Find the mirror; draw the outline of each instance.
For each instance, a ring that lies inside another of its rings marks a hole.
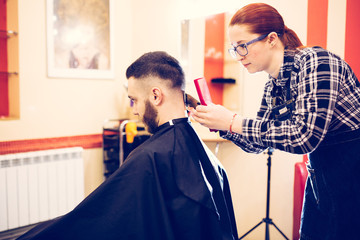
[[[196,97],[197,95],[194,85],[193,80],[200,77],[205,77],[209,87],[212,100],[215,104],[220,104],[234,111],[240,111],[241,93],[241,81],[239,81],[244,71],[240,66],[228,53],[228,49],[230,45],[227,34],[227,27],[232,15],[228,12],[221,13],[192,19],[186,19],[181,22],[181,63],[184,69],[187,81],[187,92]],[[227,80],[231,79],[232,83]]]

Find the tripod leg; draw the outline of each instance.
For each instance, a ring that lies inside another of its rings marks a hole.
[[[280,233],[286,240],[289,240],[282,231],[278,228],[274,222],[271,222],[271,223]]]
[[[239,240],[244,238],[246,236],[252,231],[260,225],[261,225],[261,223],[265,222],[263,220],[261,221],[251,229],[242,236],[239,238]]]
[[[269,148],[267,153],[268,155],[268,161],[267,165],[268,167],[267,186],[266,206],[266,218],[265,218],[254,227],[251,229],[249,231],[239,238],[239,240],[243,239],[246,236],[252,231],[256,228],[262,223],[264,222],[266,223],[265,236],[265,240],[269,240],[270,239],[269,232],[269,224],[272,224],[281,234],[286,240],[289,240],[281,230],[274,224],[272,220],[269,216],[270,204],[270,190],[271,170],[271,157],[273,150],[272,148]]]

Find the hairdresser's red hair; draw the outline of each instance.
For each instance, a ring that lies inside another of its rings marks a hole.
[[[275,8],[267,4],[261,3],[254,3],[245,6],[237,11],[231,20],[229,26],[245,24],[249,27],[250,32],[262,35],[264,34],[268,34],[272,32],[276,32],[284,45],[286,49],[293,49],[300,48],[303,46],[300,40],[295,32],[285,26],[282,16],[278,12]]]

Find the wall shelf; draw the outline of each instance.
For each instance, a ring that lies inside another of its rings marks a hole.
[[[0,71],[0,74],[6,74],[10,76],[11,75],[18,75],[18,72],[12,72]]]
[[[236,82],[236,80],[232,78],[212,78],[211,81],[213,83],[226,83],[235,84]]]
[[[0,30],[0,37],[3,38],[9,38],[13,36],[17,36],[19,34],[15,31],[7,30]]]

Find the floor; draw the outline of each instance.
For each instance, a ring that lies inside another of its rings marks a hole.
[[[0,232],[0,240],[13,240],[20,236],[35,226],[36,226],[36,224],[32,224],[34,225],[31,225],[14,229],[6,231]]]

